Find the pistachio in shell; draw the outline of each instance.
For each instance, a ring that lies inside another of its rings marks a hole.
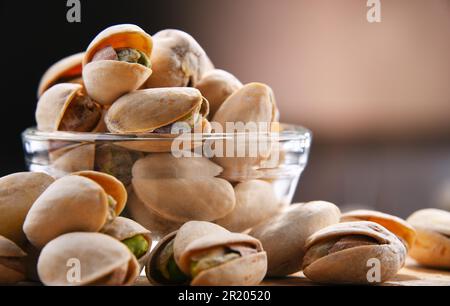
[[[413,246],[416,238],[416,232],[410,224],[404,220],[398,217],[388,214],[376,211],[370,210],[365,210],[361,209],[352,211],[342,214],[341,218],[341,222],[358,221],[369,221],[377,223],[381,225],[396,235],[405,245],[409,250]]]
[[[24,222],[23,229],[28,240],[37,248],[41,248],[51,240],[62,234],[79,231],[88,232],[95,232],[100,230],[106,223],[110,221],[121,212],[126,200],[126,191],[122,184],[116,179],[106,174],[89,171],[85,171],[75,175],[69,175],[56,180],[37,198],[27,215]]]
[[[415,229],[417,233],[417,238],[413,246],[410,251],[409,255],[419,263],[426,266],[434,268],[446,269],[450,269],[450,213],[447,211],[431,208],[416,211],[407,220]]]
[[[39,83],[38,90],[38,98],[49,88],[56,84],[61,83],[75,83],[82,84],[82,60],[84,56],[84,51],[64,58],[60,60],[51,66],[44,74],[41,79]]]
[[[190,282],[192,286],[243,285],[258,285],[262,280],[266,272],[267,264],[267,258],[259,241],[247,235],[232,233],[221,227],[207,222],[192,221],[186,223],[175,233],[170,234],[161,241],[152,253],[147,268],[147,274],[150,281],[157,284],[171,284]]]
[[[51,174],[56,177],[61,177],[70,173],[75,172],[86,170],[94,170],[94,164],[96,152],[96,145],[92,143],[76,143],[49,152]]]
[[[354,221],[335,224],[320,230],[309,237],[305,244],[306,253],[304,258],[303,269],[304,275],[313,281],[322,283],[375,284],[384,282],[392,278],[404,265],[407,252],[405,245],[395,235],[379,224],[368,221]],[[380,263],[376,267],[380,269],[375,275],[369,270],[373,268],[371,262],[375,259]]]
[[[54,180],[52,177],[44,173],[34,172],[20,172],[5,176],[0,179],[0,235],[12,241],[18,245],[23,247],[26,241],[25,235],[22,229],[25,218],[29,210],[35,201],[47,188]]]
[[[236,197],[236,205],[232,212],[223,218],[216,221],[216,223],[233,232],[242,232],[260,223],[276,214],[281,208],[280,202],[275,195],[272,184],[261,180],[249,180],[237,184],[234,189]]]
[[[151,231],[152,235],[156,240],[162,238],[168,234],[178,229],[183,223],[171,221],[159,215],[154,211],[148,207],[138,198],[134,192],[130,192],[127,203],[127,210],[133,220],[137,221],[140,224]]]
[[[251,178],[255,178],[259,177],[255,171],[265,159],[269,158],[272,148],[271,139],[269,133],[272,132],[272,124],[277,122],[277,108],[272,89],[267,85],[260,83],[250,83],[245,85],[227,98],[215,113],[212,120],[213,132],[214,130],[214,124],[219,125],[226,133],[240,133],[251,132],[257,137],[246,137],[241,139],[237,136],[230,139],[215,141],[215,146],[224,147],[223,152],[228,152],[227,146],[232,146],[234,152],[233,156],[216,157],[212,159],[224,168],[223,177],[235,181],[239,181]],[[241,123],[242,127],[238,126],[232,131],[227,130],[227,123]],[[250,125],[257,130],[249,131],[246,125]],[[239,156],[239,150],[246,152],[245,156]],[[247,152],[254,152],[256,148],[256,153],[252,157]]]
[[[25,268],[24,259],[27,255],[19,246],[12,241],[1,235],[0,236],[0,284],[13,284],[25,280],[26,276]]]
[[[46,91],[40,98],[38,102],[35,116],[38,130],[47,132],[60,131],[89,132],[96,131],[97,127],[101,125],[102,117],[102,110],[100,106],[85,93],[81,84],[61,83],[53,86]]]
[[[144,31],[139,26],[128,24],[122,24],[109,27],[98,34],[89,45],[83,59],[83,80],[87,91],[90,96],[99,103],[103,105],[110,105],[118,98],[124,94],[137,89],[148,79],[152,72],[149,58],[151,54],[153,45],[151,36]]]
[[[228,97],[235,92],[240,89],[243,85],[235,76],[228,72],[220,69],[215,69],[207,72],[199,82],[197,83],[196,87],[209,102],[210,110],[209,114],[209,118],[213,118],[214,115],[219,108]]]
[[[159,32],[153,35],[154,47],[151,57],[153,72],[146,82],[146,88],[169,87],[173,87],[196,86],[199,81],[207,71],[212,70],[214,67],[204,50],[192,36],[180,30],[167,29]]]
[[[135,257],[124,244],[113,238],[105,234],[97,233],[74,232],[62,235],[49,242],[42,250],[38,262],[38,271],[40,279],[45,285],[56,286],[108,285],[129,285],[133,284],[139,274],[139,265]]]
[[[123,134],[132,133],[148,133],[155,132],[177,122],[185,122],[192,126],[201,120],[202,116],[206,116],[208,108],[203,107],[207,102],[196,88],[153,88],[151,89],[138,90],[125,95],[118,99],[109,109],[105,118],[106,126],[110,132]],[[170,133],[170,129],[167,131],[161,131],[162,134],[166,133]]]
[[[150,253],[151,248],[152,244],[152,239],[151,232],[147,229],[138,223],[130,219],[119,216],[110,223],[105,225],[102,230],[102,233],[106,234],[120,241],[126,245],[136,258],[142,268],[145,264]]]
[[[323,228],[339,222],[340,212],[337,206],[331,203],[323,201],[315,201],[311,202],[293,204],[271,218],[254,227],[248,234],[260,240],[267,254],[268,260],[268,269],[267,274],[270,276],[286,276],[292,274],[301,270],[305,253],[305,242],[310,235]]]

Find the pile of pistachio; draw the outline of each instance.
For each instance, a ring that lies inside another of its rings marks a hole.
[[[286,276],[302,271],[307,278],[317,283],[377,284],[392,279],[403,266],[408,254],[419,263],[429,267],[446,269],[450,268],[450,212],[434,209],[424,209],[412,214],[406,221],[394,216],[374,211],[358,210],[342,214],[336,205],[328,202],[318,201],[290,205],[245,233],[230,231],[220,225],[205,221],[190,221],[183,223],[179,229],[167,235],[151,250],[152,236],[150,231],[133,220],[119,216],[127,203],[127,192],[123,184],[111,175],[94,171],[82,171],[56,179],[44,173],[22,172],[0,178],[0,283],[16,283],[26,281],[39,281],[46,285],[133,285],[145,265],[148,280],[154,285],[257,285],[266,277]],[[379,262],[379,279],[374,282],[368,276],[369,263],[375,259]]]

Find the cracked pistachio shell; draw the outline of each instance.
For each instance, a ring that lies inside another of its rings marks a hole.
[[[233,232],[241,232],[254,226],[276,214],[281,208],[281,206],[274,192],[272,184],[261,180],[249,180],[238,184],[234,187],[236,198],[236,205],[232,212],[223,218],[216,221],[216,223]]]
[[[171,178],[184,178],[207,177],[213,177],[217,176],[222,172],[222,168],[205,157],[182,157],[178,158],[169,153],[153,153],[155,154],[150,154],[136,161],[132,169],[132,176],[135,178],[150,178],[154,179]]]
[[[48,132],[64,130],[63,127],[67,122],[70,127],[73,120],[78,120],[79,125],[84,119],[84,124],[89,123],[89,125],[85,126],[78,126],[78,132],[95,132],[102,127],[102,111],[99,105],[91,100],[90,113],[86,113],[91,117],[87,118],[74,117],[81,114],[77,113],[78,109],[72,114],[68,112],[73,104],[72,103],[76,102],[78,97],[85,96],[83,86],[79,84],[69,83],[61,83],[53,86],[43,93],[38,102],[35,115],[38,130]],[[69,118],[65,115],[69,114]]]
[[[225,130],[228,123],[240,123],[256,125],[255,128],[262,123],[267,124],[267,130],[258,130],[260,136],[273,130],[271,124],[277,121],[277,109],[272,89],[267,85],[260,83],[250,83],[245,85],[227,98],[214,115],[212,121],[212,129],[216,123]],[[223,177],[235,181],[251,178],[257,178],[260,176],[255,169],[259,167],[263,161],[269,157],[271,152],[273,143],[269,137],[259,137],[252,141],[248,139],[239,140],[238,138],[230,140],[217,140],[215,144],[217,146],[223,147],[225,153],[227,145],[233,145],[234,149],[234,157],[216,157],[212,159],[224,168]],[[251,156],[239,157],[238,149],[242,149],[243,145],[246,148],[244,152],[255,152],[250,148],[257,148],[256,156]],[[237,132],[244,132],[247,130],[241,130],[237,129]]]
[[[310,235],[323,228],[339,222],[340,212],[337,206],[331,203],[323,201],[313,201],[313,202],[293,204],[286,208],[278,214],[256,226],[250,231],[250,235],[260,240],[267,254],[268,260],[268,270],[267,274],[270,276],[286,276],[301,270],[305,253],[305,242]]]
[[[151,69],[140,64],[113,60],[105,60],[91,61],[96,52],[110,45],[113,49],[127,47],[136,49],[140,51],[150,58],[153,44],[151,36],[135,25],[127,24],[123,24],[110,27],[99,33],[89,45],[83,59],[83,80],[87,91],[93,99],[104,105],[110,105],[118,98],[124,94],[137,89],[145,82],[152,73]]]
[[[152,231],[152,235],[155,239],[164,237],[166,235],[178,229],[183,223],[176,222],[166,219],[158,214],[148,207],[136,196],[134,192],[130,192],[129,197],[127,203],[127,209],[131,217],[144,227]]]
[[[109,109],[105,118],[106,124],[109,131],[115,133],[150,133],[156,129],[173,123],[183,118],[199,109],[204,102],[201,92],[194,88],[153,88],[135,91],[127,94],[118,99]]]
[[[146,276],[150,283],[154,285],[166,285],[174,284],[163,278],[158,270],[158,260],[161,256],[161,252],[163,251],[167,244],[173,241],[177,233],[178,232],[174,231],[166,235],[162,238],[151,252],[145,267],[146,269]]]
[[[56,84],[68,82],[69,83],[82,83],[81,74],[82,76],[82,60],[84,56],[84,51],[76,54],[64,58],[54,64],[45,72],[40,81],[38,88],[38,98],[49,88]]]
[[[35,201],[47,188],[54,180],[52,177],[44,173],[34,172],[21,172],[8,175],[0,178],[0,235],[8,239],[21,246],[25,246],[26,238],[22,229],[25,218],[29,210]]]
[[[212,70],[214,67],[210,60],[202,48],[192,36],[182,31],[178,30],[167,29],[159,32],[153,35],[154,43],[154,48],[151,57],[153,72],[146,82],[146,87],[150,88],[163,87],[174,87],[195,86],[207,71]]]
[[[208,100],[210,107],[209,117],[212,118],[216,112],[226,99],[232,94],[244,86],[235,76],[228,72],[220,69],[215,69],[207,72],[195,87],[199,89],[203,96]]]
[[[60,178],[51,184],[37,199],[29,211],[24,222],[23,229],[29,241],[37,248],[41,248],[51,240],[62,234],[76,231],[95,232],[100,230],[112,216],[108,202],[108,195],[111,195],[117,202],[115,209],[115,215],[119,214],[123,208],[126,198],[126,192],[122,184],[112,177],[101,173],[95,173],[92,171],[79,172],[79,175],[71,175]]]
[[[266,274],[267,266],[267,258],[260,242],[256,239],[247,235],[238,233],[232,233],[223,228],[213,226],[204,222],[199,222],[193,221],[187,223],[180,228],[174,240],[174,258],[181,271],[188,275],[190,274],[190,265],[191,257],[198,253],[215,247],[242,244],[255,248],[257,253],[245,256],[206,270],[202,272],[191,281],[191,285],[255,285],[260,283]]]
[[[152,237],[151,232],[140,224],[130,219],[118,216],[112,222],[104,226],[102,233],[106,234],[120,241],[127,239],[132,238],[137,235],[142,235],[148,243],[149,247],[147,251],[144,255],[137,259],[139,264],[141,268],[143,268],[149,256],[151,249],[152,241]]]
[[[370,260],[377,259],[380,263],[380,282],[384,282],[392,278],[403,267],[405,260],[407,251],[405,245],[392,233],[379,224],[368,221],[354,221],[335,224],[318,231],[309,237],[305,244],[306,252],[304,270],[305,276],[315,282],[330,283],[347,283],[370,284],[367,275],[372,266],[370,264]],[[308,252],[313,246],[317,246],[341,238],[350,236],[363,236],[375,240],[379,244],[369,245],[355,246],[326,255],[311,262],[307,262],[306,258],[310,255]]]
[[[398,217],[384,213],[376,211],[370,210],[355,210],[342,214],[341,218],[341,222],[358,221],[370,221],[381,225],[399,237],[408,249],[411,249],[415,241],[416,237],[416,232],[410,224],[404,220]]]
[[[411,257],[421,264],[431,267],[449,269],[450,267],[450,213],[447,211],[436,209],[422,209],[412,214],[407,220],[416,230],[417,234],[417,238],[409,253]]]
[[[136,259],[124,244],[109,236],[99,233],[87,233],[75,232],[60,236],[48,243],[43,249],[39,258],[38,265],[38,271],[40,279],[45,285],[59,286],[61,285],[70,286],[93,285],[129,285],[133,284],[139,274],[139,265]],[[79,280],[67,278],[71,275],[76,276],[76,274],[70,272],[77,267],[74,261],[75,258],[81,267]]]
[[[19,282],[25,280],[25,270],[24,259],[27,255],[23,250],[12,241],[0,235],[0,284],[11,284]]]
[[[85,170],[94,170],[95,148],[95,144],[89,143],[84,143],[82,144],[75,144],[60,148],[53,151],[49,153],[49,156],[51,164],[51,169],[52,175],[57,177],[61,177],[67,174],[74,172]]]

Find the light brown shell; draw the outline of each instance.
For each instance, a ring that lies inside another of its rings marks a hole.
[[[108,111],[105,120],[108,130],[114,133],[149,133],[156,129],[178,121],[187,115],[193,112],[193,110],[200,107],[204,100],[199,90],[192,88],[155,88],[135,91],[125,95],[116,101]]]
[[[35,201],[47,188],[54,180],[52,177],[44,173],[21,172],[8,175],[0,178],[0,235],[11,240],[15,243],[23,247],[26,241],[26,237],[22,229],[25,218],[29,210]]]
[[[216,223],[233,232],[241,232],[254,226],[276,214],[281,208],[280,202],[277,198],[274,192],[273,187],[270,183],[260,180],[250,180],[239,183],[234,187],[236,198],[236,205],[232,212],[223,218],[216,221]]]
[[[88,47],[83,60],[83,80],[88,94],[95,100],[104,105],[110,105],[118,98],[124,94],[137,89],[145,82],[152,73],[151,69],[140,64],[109,60],[91,61],[96,52],[107,46],[114,48],[130,47],[138,50],[150,57],[152,50],[153,44],[151,36],[135,25],[127,24],[122,24],[109,27],[98,34]]]
[[[166,285],[175,284],[168,281],[163,277],[161,275],[157,267],[157,262],[160,255],[168,243],[170,243],[175,237],[178,232],[174,231],[164,236],[158,243],[151,252],[149,256],[148,260],[146,264],[146,276],[149,281],[152,285]]]
[[[133,237],[137,235],[143,235],[147,241],[149,245],[148,251],[144,255],[138,259],[141,269],[142,269],[147,261],[149,255],[151,250],[152,242],[152,236],[150,231],[138,223],[130,219],[118,216],[111,223],[107,224],[103,227],[102,232],[103,233],[115,238],[120,241]]]
[[[214,115],[219,108],[228,97],[235,92],[243,87],[243,85],[235,76],[228,72],[220,69],[215,69],[207,72],[203,77],[198,83],[196,87],[209,102],[210,110],[209,114],[209,118],[213,118]]]
[[[152,232],[152,236],[156,239],[161,238],[174,231],[178,229],[183,223],[174,222],[164,218],[145,205],[135,194],[136,193],[130,191],[127,204],[127,210],[131,217],[144,227],[148,229]]]
[[[305,250],[305,242],[310,235],[325,227],[339,222],[340,214],[338,207],[331,203],[323,201],[313,201],[313,202],[293,204],[275,216],[254,227],[249,234],[254,237],[260,240],[267,254],[268,260],[268,276],[285,276],[300,271],[302,267]]]
[[[405,244],[405,245],[410,250],[415,241],[416,237],[416,232],[410,224],[404,220],[398,217],[384,213],[376,211],[370,210],[355,210],[342,214],[341,218],[341,222],[356,221],[370,221],[381,225],[399,237]]]
[[[76,175],[70,175],[61,178],[52,183],[37,199],[29,211],[24,222],[23,229],[29,241],[37,248],[41,248],[51,240],[64,233],[79,231],[95,232],[101,229],[106,222],[109,215],[107,194],[101,185],[88,178]]]
[[[83,85],[72,83],[61,83],[53,86],[44,92],[38,102],[35,115],[38,130],[48,132],[59,131],[64,115],[72,102],[75,101],[75,97],[79,94],[83,93]],[[99,121],[92,131],[85,131],[88,132],[96,132],[101,128],[102,122],[100,118]],[[98,108],[100,107],[96,104]]]
[[[82,60],[84,56],[84,51],[64,58],[60,60],[54,64],[45,72],[40,81],[37,94],[38,98],[49,88],[54,85],[58,83],[62,79],[71,79],[76,83],[81,82],[82,68]]]
[[[380,283],[390,279],[401,269],[404,264],[407,252],[404,244],[392,233],[377,223],[366,221],[356,221],[354,222],[346,222],[332,225],[317,232],[308,238],[305,246],[307,254],[312,246],[336,238],[353,235],[370,237],[378,241],[379,245],[369,245],[354,247],[339,251],[325,256],[318,259],[304,267],[304,275],[315,282],[332,283],[347,283],[372,284],[368,279],[367,275],[372,266],[369,265],[369,260],[376,259],[380,261]]]
[[[95,144],[91,143],[84,143],[78,144],[79,143],[67,146],[50,152],[49,157],[51,164],[51,174],[56,177],[61,177],[70,173],[85,170],[94,170],[95,152]]]
[[[23,260],[27,255],[23,250],[12,241],[0,235],[0,284],[13,284],[25,280],[25,268]]]
[[[450,213],[447,211],[436,209],[422,209],[412,214],[407,220],[416,230],[417,234],[417,238],[410,252],[410,256],[423,265],[435,268],[439,268],[450,269]]]
[[[182,31],[178,30],[167,29],[159,32],[153,35],[154,43],[154,48],[151,57],[153,72],[147,81],[145,86],[149,88],[166,87],[174,87],[195,86],[207,71],[212,70],[214,67],[210,60],[203,49],[195,40],[192,36]]]
[[[227,98],[216,112],[212,120],[212,127],[215,131],[215,125],[219,125],[226,132],[235,132],[233,131],[226,131],[227,122],[235,123],[240,122],[246,124],[250,123],[256,125],[263,123],[267,124],[267,130],[259,130],[260,135],[272,131],[270,124],[277,121],[277,109],[275,100],[272,89],[267,85],[260,83],[250,83],[245,85]],[[256,143],[246,138],[239,141],[239,138],[228,140],[217,140],[215,146],[223,147],[225,153],[227,146],[234,145],[234,157],[215,157],[213,160],[223,167],[224,171],[222,177],[235,181],[241,181],[246,179],[257,178],[260,176],[255,170],[269,157],[272,149],[272,144],[269,138],[258,138]],[[252,156],[238,157],[238,150],[245,146],[245,152],[250,152],[250,146],[258,145],[258,150],[256,156]],[[263,150],[259,145],[262,141],[266,141]],[[244,130],[237,130],[237,132],[247,132]]]
[[[108,174],[96,171],[80,171],[72,174],[75,175],[82,176],[92,180],[101,186],[106,193],[111,196],[116,200],[115,213],[118,217],[125,207],[127,200],[127,191],[124,185],[117,179],[113,176]]]
[[[58,237],[47,244],[42,251],[38,263],[38,271],[41,281],[46,285],[64,285],[68,286],[89,285],[132,285],[139,274],[139,267],[136,259],[124,244],[109,236],[98,233],[81,233],[69,233]],[[78,259],[81,267],[81,276],[79,282],[70,282],[67,276],[72,268],[68,263],[70,259]],[[114,272],[120,269],[124,269],[122,273],[126,273],[121,281],[114,280]]]

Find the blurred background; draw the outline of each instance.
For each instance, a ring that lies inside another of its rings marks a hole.
[[[381,0],[381,23],[368,23],[366,17],[367,11],[366,0],[189,0],[139,1],[81,0],[81,23],[67,23],[66,18],[66,0],[26,1],[1,0],[0,8],[2,33],[1,68],[2,119],[0,123],[3,132],[0,154],[0,175],[25,170],[19,133],[33,125],[37,86],[42,73],[53,63],[63,57],[83,50],[97,33],[109,25],[120,23],[135,23],[151,34],[165,28],[183,29],[193,35],[205,49],[217,67],[230,71],[243,82],[258,81],[267,83],[274,89],[283,122],[302,124],[314,132],[314,140],[309,164],[300,181],[295,200],[304,201],[319,199],[331,201],[346,209],[358,207],[373,208],[405,217],[419,207],[450,207],[450,0]]]

